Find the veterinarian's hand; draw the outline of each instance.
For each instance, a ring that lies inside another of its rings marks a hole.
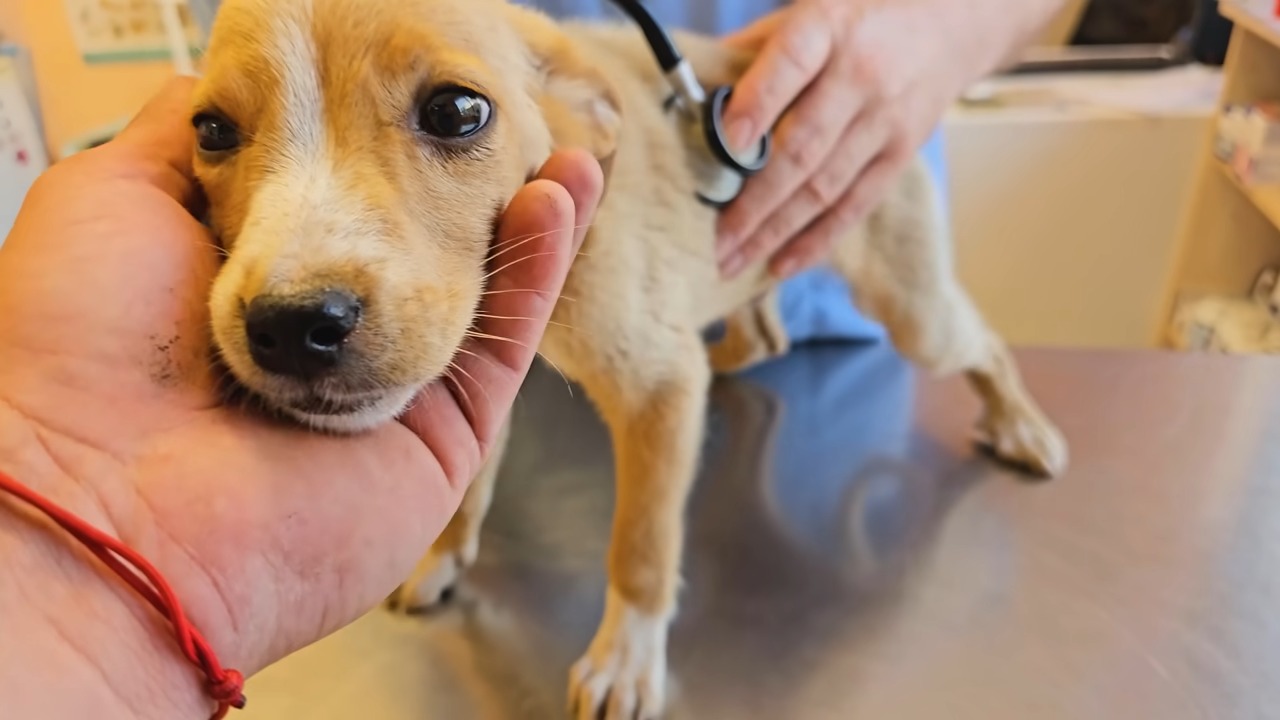
[[[785,278],[824,260],[833,243],[882,199],[895,179],[932,131],[947,106],[970,79],[972,63],[961,61],[956,34],[934,11],[938,3],[931,0],[798,0],[794,5],[770,15],[725,40],[728,44],[758,51],[757,59],[736,86],[725,117],[732,144],[749,148],[767,128],[777,125],[775,154],[768,167],[748,182],[741,196],[722,214],[718,252],[722,272],[731,277],[751,262],[769,256],[772,273]]]
[[[116,141],[61,162],[37,181],[0,255],[0,469],[148,556],[169,579],[194,622],[227,666],[251,673],[338,628],[372,608],[396,586],[443,528],[515,397],[534,353],[511,343],[474,342],[463,369],[485,386],[489,402],[470,418],[443,385],[431,386],[403,422],[354,438],[325,437],[287,428],[220,402],[209,358],[207,296],[219,259],[212,238],[190,213],[200,198],[191,173],[190,83],[177,80]],[[212,704],[160,621],[93,558],[14,499],[0,493],[0,698],[12,717],[207,718]],[[516,196],[502,220],[498,239],[540,236],[517,247],[531,259],[507,264],[493,283],[536,292],[490,294],[486,314],[538,319],[487,330],[536,346],[577,246],[602,191],[600,169],[588,155],[558,155]]]

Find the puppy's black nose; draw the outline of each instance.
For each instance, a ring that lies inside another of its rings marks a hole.
[[[256,364],[265,371],[305,379],[319,375],[333,368],[340,362],[346,340],[359,323],[362,303],[350,292],[329,290],[317,295],[298,298],[259,296],[248,305],[245,315],[245,326],[251,355]]]

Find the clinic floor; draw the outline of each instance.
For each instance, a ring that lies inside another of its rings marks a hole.
[[[690,507],[682,610],[671,636],[672,719],[887,720],[1261,720],[1280,717],[1280,362],[1140,353],[1019,352],[1028,384],[1072,442],[1073,468],[1060,482],[1031,483],[975,454],[966,441],[978,406],[961,381],[925,381],[882,346],[814,347],[713,388],[704,467]],[[567,669],[589,642],[602,608],[603,566],[613,494],[608,438],[585,401],[552,372],[535,372],[515,412],[516,430],[476,566],[450,609],[428,617],[397,617],[380,610],[251,681],[245,720],[368,718],[378,720],[562,719]]]

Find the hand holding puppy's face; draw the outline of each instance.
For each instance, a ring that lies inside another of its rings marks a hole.
[[[196,169],[210,201],[212,227],[229,254],[210,298],[215,341],[234,378],[269,405],[316,427],[342,431],[362,430],[395,417],[424,384],[445,373],[474,322],[490,271],[510,257],[492,243],[495,222],[515,192],[558,144],[585,145],[600,158],[611,153],[619,119],[611,89],[547,19],[497,0],[226,0],[214,27],[193,118],[199,140]]]

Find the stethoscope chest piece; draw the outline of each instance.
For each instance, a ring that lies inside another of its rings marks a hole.
[[[694,160],[698,183],[697,195],[706,204],[719,208],[724,207],[739,195],[748,177],[763,169],[769,160],[771,140],[767,131],[754,147],[738,152],[730,147],[724,121],[724,111],[732,90],[732,86],[722,86],[707,94],[696,77],[693,68],[681,54],[670,37],[640,0],[614,0],[639,26],[673,92],[665,104],[667,110],[678,109],[686,128],[695,131],[685,138],[695,143],[704,142],[711,158],[699,154]],[[714,167],[707,167],[709,160],[714,161]]]
[[[732,86],[721,86],[712,91],[703,104],[701,122],[707,147],[718,162],[720,170],[714,179],[707,178],[699,192],[700,199],[706,204],[719,208],[724,207],[738,196],[747,178],[761,171],[768,163],[771,151],[771,134],[767,131],[754,146],[742,151],[735,150],[730,144],[724,120],[725,109],[732,92]]]
[[[733,88],[729,86],[720,86],[712,92],[704,105],[704,126],[708,145],[722,163],[744,176],[750,176],[762,170],[767,164],[771,150],[771,135],[767,131],[755,145],[744,152],[735,152],[730,146],[724,122],[724,113]]]

